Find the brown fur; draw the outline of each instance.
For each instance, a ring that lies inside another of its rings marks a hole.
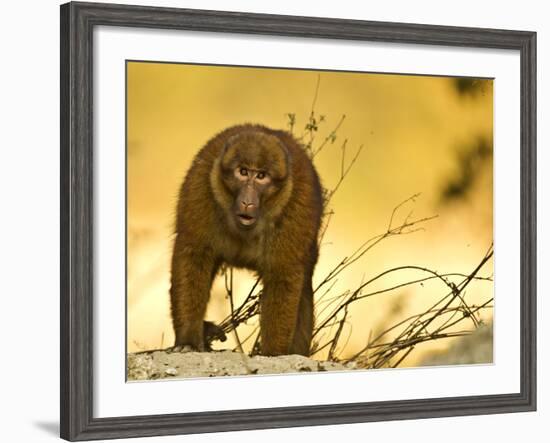
[[[265,355],[298,354],[309,355],[314,318],[313,307],[312,274],[318,257],[317,241],[323,207],[321,188],[318,176],[311,161],[299,143],[288,132],[272,130],[264,126],[247,124],[228,128],[209,141],[196,156],[181,187],[177,209],[176,234],[172,260],[171,311],[177,346],[188,345],[199,350],[205,350],[203,321],[213,279],[222,263],[256,271],[262,280],[263,288],[260,303],[261,353]],[[266,170],[271,176],[271,182],[255,195],[259,196],[259,212],[253,227],[244,230],[238,223],[234,208],[243,200],[243,187],[231,171],[236,164]]]

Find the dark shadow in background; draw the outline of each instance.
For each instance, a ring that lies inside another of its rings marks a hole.
[[[479,137],[475,143],[460,148],[457,153],[458,173],[447,181],[443,186],[440,196],[440,203],[443,204],[458,200],[465,199],[470,191],[474,188],[475,183],[486,167],[492,163],[493,151],[493,142],[484,137]]]
[[[487,84],[488,80],[484,79],[475,79],[463,77],[460,77],[452,79],[454,87],[459,96],[464,97],[469,96],[473,97],[478,94],[485,95],[485,88]]]

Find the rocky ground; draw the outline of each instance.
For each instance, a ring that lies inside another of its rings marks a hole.
[[[128,381],[176,378],[232,376],[259,374],[271,374],[334,371],[339,371],[364,368],[361,362],[350,362],[345,364],[333,362],[319,361],[298,355],[290,355],[274,357],[258,356],[250,357],[241,353],[228,350],[207,352],[196,352],[188,351],[177,352],[171,349],[132,353],[127,355]],[[446,350],[428,353],[418,362],[418,366],[440,366],[462,364],[476,364],[491,363],[493,359],[493,328],[491,323],[480,327],[473,333],[457,340]]]
[[[339,363],[318,361],[297,355],[292,355],[273,357],[257,356],[249,357],[237,352],[227,351],[202,352],[171,352],[167,350],[152,351],[128,354],[128,381],[174,378],[228,376],[258,374],[270,374],[348,370],[355,368],[353,363],[344,365]]]

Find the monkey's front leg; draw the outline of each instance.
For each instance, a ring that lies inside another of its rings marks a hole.
[[[289,354],[296,329],[299,305],[301,297],[304,275],[294,270],[278,270],[270,275],[265,277],[263,282],[264,286],[260,302],[261,354],[266,355],[282,355]]]
[[[175,243],[172,261],[171,284],[170,294],[171,298],[171,310],[173,325],[175,333],[175,346],[189,346],[196,350],[205,351],[204,332],[204,326],[203,322],[210,293],[211,285],[216,269],[216,264],[212,253],[207,249],[201,249],[185,243],[179,234]]]

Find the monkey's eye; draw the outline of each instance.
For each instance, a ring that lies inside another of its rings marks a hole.
[[[270,182],[270,178],[266,172],[262,171],[261,171],[257,173],[255,179],[258,183],[265,184],[269,183]]]
[[[240,168],[239,172],[241,176],[248,176],[248,170],[246,168],[242,167],[243,168]]]

